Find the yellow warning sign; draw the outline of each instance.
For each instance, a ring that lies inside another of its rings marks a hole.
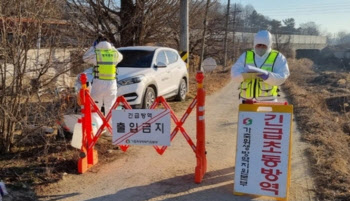
[[[187,63],[188,55],[189,55],[188,52],[184,51],[180,51],[180,55],[183,61]]]

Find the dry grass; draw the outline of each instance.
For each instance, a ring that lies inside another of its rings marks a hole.
[[[349,132],[346,133],[346,124],[349,120],[349,113],[345,110],[349,103],[343,97],[347,91],[347,87],[343,81],[338,81],[345,78],[348,73],[340,73],[334,68],[335,72],[327,71],[323,71],[320,67],[316,69],[311,61],[307,60],[291,60],[289,62],[291,73],[289,80],[284,84],[284,89],[290,96],[290,100],[294,107],[294,112],[302,134],[302,139],[310,143],[310,147],[308,151],[310,158],[310,162],[317,187],[317,194],[320,200],[349,200],[350,196],[350,141]]]
[[[204,87],[206,94],[206,95],[210,95],[225,86],[230,80],[230,73],[228,69],[224,70],[220,65],[217,70],[211,73],[206,73],[204,76]],[[187,95],[186,100],[182,105],[177,102],[170,101],[169,103],[172,108],[175,112],[181,112],[187,109],[187,108],[196,96],[197,90],[197,82],[195,77],[197,73],[192,73],[190,74],[189,87],[189,92]]]

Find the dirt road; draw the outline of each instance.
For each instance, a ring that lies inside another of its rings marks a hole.
[[[51,193],[39,196],[39,200],[89,200],[93,201],[112,200],[130,201],[153,200],[226,200],[259,200],[259,198],[246,197],[233,195],[233,182],[238,102],[237,93],[237,84],[231,83],[216,93],[206,98],[206,123],[207,127],[206,136],[206,144],[208,163],[208,171],[202,183],[198,185],[194,183],[195,156],[183,136],[179,132],[170,146],[161,157],[152,147],[143,147],[133,146],[125,153],[118,151],[114,154],[120,154],[123,156],[111,163],[94,167],[90,172],[82,175],[68,175],[57,184],[48,186],[45,192]],[[291,200],[315,200],[313,190],[313,183],[308,170],[307,161],[304,152],[306,145],[299,141],[299,134],[296,130],[293,134],[292,171],[292,178],[289,196]],[[184,126],[194,141],[195,139],[195,117],[193,112]]]

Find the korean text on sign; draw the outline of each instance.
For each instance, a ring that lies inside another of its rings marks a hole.
[[[239,118],[237,138],[237,147],[235,171],[235,181],[234,188],[235,192],[260,195],[265,195],[275,197],[285,197],[287,186],[287,180],[289,153],[290,129],[291,114],[287,113],[262,113],[245,111],[247,112],[239,112]]]
[[[170,110],[115,110],[112,114],[112,118],[113,140],[113,144],[124,145],[159,145],[170,146]]]

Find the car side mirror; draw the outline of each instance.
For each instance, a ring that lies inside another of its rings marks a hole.
[[[164,63],[162,62],[161,62],[156,62],[158,63],[154,66],[157,68],[164,68],[168,66]]]

